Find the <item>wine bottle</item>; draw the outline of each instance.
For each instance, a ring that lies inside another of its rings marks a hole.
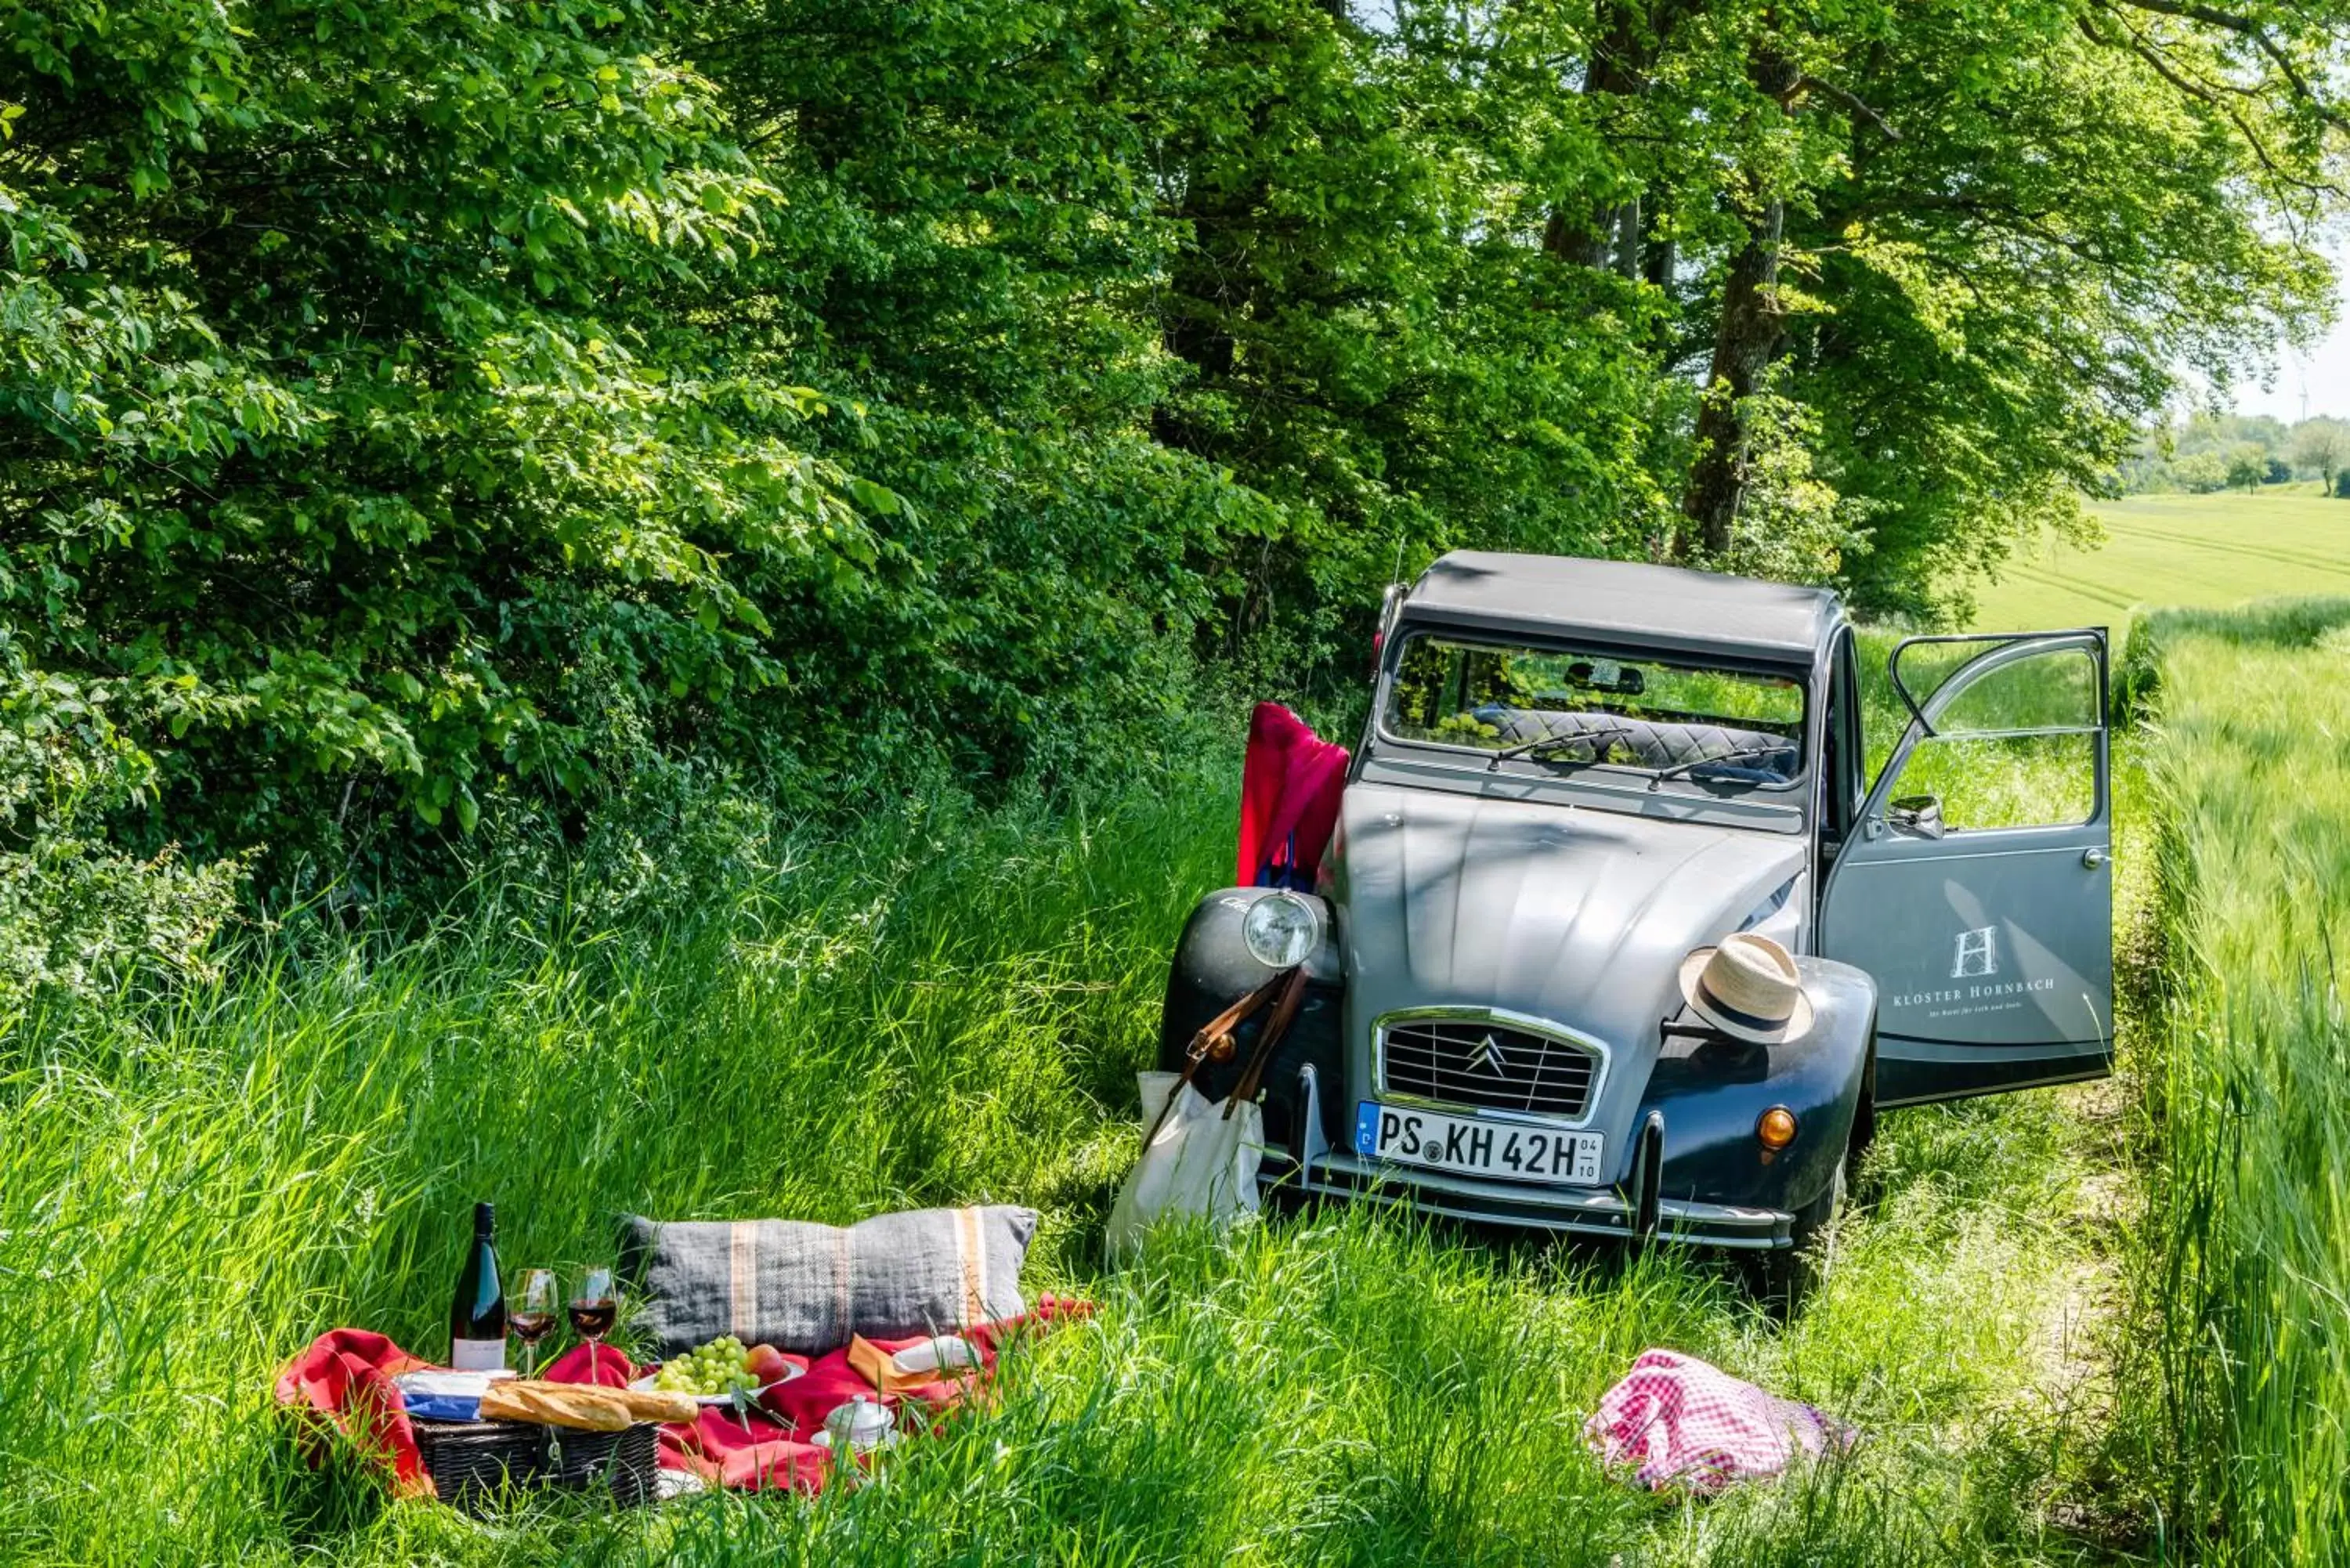
[[[494,1207],[488,1202],[475,1204],[473,1239],[459,1275],[451,1313],[452,1333],[451,1367],[465,1371],[489,1371],[504,1369],[508,1314],[498,1271],[494,1239]]]

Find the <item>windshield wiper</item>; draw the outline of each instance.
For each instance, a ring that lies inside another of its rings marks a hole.
[[[1501,761],[1534,755],[1547,749],[1593,743],[1593,754],[1589,759],[1575,759],[1596,763],[1604,759],[1606,749],[1596,742],[1604,737],[1608,739],[1634,732],[1628,726],[1616,725],[1569,733],[1549,733],[1495,751],[1489,762],[1488,771],[1494,771]]]
[[[1776,755],[1791,748],[1782,743],[1763,744],[1759,743],[1732,749],[1729,752],[1694,759],[1657,771],[1650,779],[1651,789],[1666,779],[1689,775],[1700,768],[1729,763],[1743,759],[1752,759]],[[1757,780],[1735,780],[1731,782],[1764,782]]]

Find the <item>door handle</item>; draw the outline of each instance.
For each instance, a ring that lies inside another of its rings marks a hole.
[[[2102,847],[2091,847],[2084,852],[2081,858],[2084,867],[2094,869],[2106,865],[2110,858],[2109,851]]]

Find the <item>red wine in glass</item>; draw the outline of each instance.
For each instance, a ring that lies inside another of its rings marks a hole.
[[[573,1328],[582,1338],[598,1342],[610,1331],[616,1322],[617,1303],[608,1297],[594,1300],[575,1300],[569,1304],[568,1314]]]
[[[538,1343],[554,1328],[560,1289],[554,1272],[540,1267],[524,1271],[518,1290],[508,1311],[508,1325],[526,1350],[526,1375],[535,1375]]]
[[[590,1381],[599,1380],[598,1348],[601,1339],[614,1327],[617,1317],[617,1295],[611,1269],[600,1267],[586,1270],[567,1307],[570,1323],[580,1336],[588,1343],[590,1353]]]

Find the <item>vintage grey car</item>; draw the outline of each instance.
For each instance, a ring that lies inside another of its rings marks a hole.
[[[1201,900],[1173,956],[1159,1064],[1175,1068],[1201,1023],[1302,956],[1311,983],[1264,1076],[1265,1181],[1322,1197],[1367,1197],[1485,1222],[1747,1248],[1779,1271],[1841,1201],[1846,1168],[1884,1108],[2103,1075],[2111,1054],[2110,804],[2104,630],[1903,641],[1889,659],[1881,766],[1870,780],[1856,636],[1833,593],[1650,565],[1463,551],[1446,556],[1385,607],[1370,712],[1310,888],[1229,887]],[[1733,1036],[1687,1004],[1686,957],[1741,931],[1771,937],[1796,957],[1804,1025],[1767,1045]]]

